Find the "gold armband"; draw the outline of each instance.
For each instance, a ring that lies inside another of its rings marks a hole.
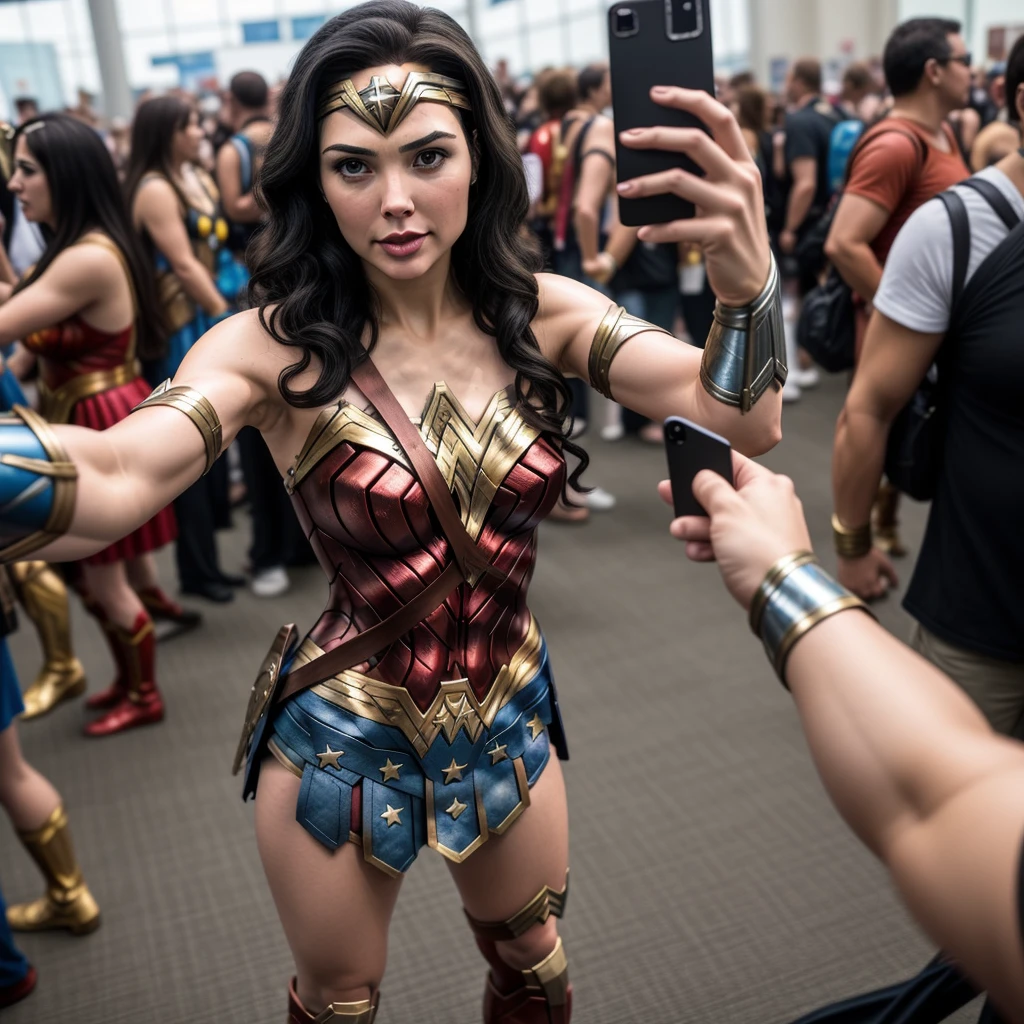
[[[178,410],[186,415],[198,429],[204,442],[206,457],[206,464],[203,476],[208,473],[221,452],[222,438],[222,427],[218,416],[211,403],[196,389],[184,386],[172,387],[169,379],[161,384],[144,400],[132,412],[143,408],[164,405]]]
[[[872,547],[872,526],[868,523],[858,528],[849,528],[843,525],[835,513],[831,520],[835,552],[841,557],[852,559],[860,558],[868,554]]]
[[[621,346],[635,335],[649,331],[672,335],[666,330],[630,314],[621,306],[612,304],[609,308],[598,327],[591,346],[589,360],[590,385],[609,399],[613,399],[609,379],[610,366]]]
[[[67,532],[72,522],[76,500],[77,471],[50,425],[32,409],[15,404],[11,413],[0,416],[0,560],[7,562],[22,560]]]

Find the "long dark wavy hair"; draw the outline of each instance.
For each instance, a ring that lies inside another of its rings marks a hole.
[[[478,145],[478,178],[470,192],[467,227],[452,248],[451,265],[454,282],[471,303],[477,327],[495,338],[501,358],[516,372],[515,387],[523,415],[537,428],[560,437],[563,447],[581,460],[571,479],[574,485],[588,461],[585,453],[566,438],[570,393],[564,377],[541,353],[530,325],[538,310],[537,252],[521,231],[529,205],[521,156],[496,83],[464,30],[449,15],[402,0],[370,0],[337,16],[322,26],[301,51],[280,99],[279,122],[267,149],[256,193],[269,218],[246,255],[251,272],[249,304],[259,307],[260,322],[277,342],[301,349],[299,359],[280,374],[279,386],[284,399],[300,409],[324,405],[342,395],[353,367],[364,357],[363,336],[369,328],[369,349],[376,345],[379,329],[377,303],[360,259],[343,238],[334,218],[325,211],[320,189],[318,104],[328,87],[369,67],[415,63],[465,83],[472,111],[456,108],[467,137]],[[320,363],[320,375],[309,389],[296,391],[291,382],[311,365],[314,355]]]
[[[26,122],[18,128],[13,140],[23,135],[27,147],[47,177],[56,228],[40,225],[47,246],[30,274],[18,285],[19,289],[27,287],[39,279],[59,253],[90,231],[102,232],[117,245],[125,259],[136,301],[137,349],[140,359],[153,358],[161,354],[166,337],[166,330],[157,296],[153,268],[130,221],[111,155],[95,131],[73,117],[60,113],[47,113]]]
[[[130,209],[139,186],[144,176],[155,172],[165,177],[175,190],[173,176],[175,169],[172,154],[174,134],[187,126],[194,109],[187,101],[174,96],[160,96],[146,101],[138,107],[132,127],[130,154],[125,177],[124,189]]]

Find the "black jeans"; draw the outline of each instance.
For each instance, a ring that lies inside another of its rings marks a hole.
[[[279,473],[263,438],[254,427],[244,427],[237,436],[242,469],[248,494],[252,524],[252,543],[249,554],[253,573],[279,566],[305,564],[312,560],[312,550],[303,534]]]
[[[175,553],[180,585],[185,589],[194,589],[210,583],[222,582],[223,574],[219,564],[215,529],[230,526],[227,459],[220,458],[206,476],[202,477],[180,494],[173,503],[178,525],[178,536]]]
[[[980,994],[980,990],[940,953],[915,976],[907,981],[838,1002],[807,1014],[792,1024],[937,1024],[953,1014]],[[979,1018],[979,1024],[1002,1024],[1002,1019],[988,1001]]]

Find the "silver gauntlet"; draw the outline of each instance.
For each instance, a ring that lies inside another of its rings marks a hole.
[[[701,380],[704,387],[714,398],[728,405],[738,406],[742,413],[748,412],[773,381],[784,384],[787,374],[784,326],[782,312],[780,274],[773,256],[768,281],[762,292],[751,304],[741,307],[727,307],[716,301],[713,324],[708,336],[701,365]]]
[[[761,638],[768,656],[784,686],[786,661],[795,643],[815,626],[833,614],[853,608],[859,608],[872,614],[863,601],[845,589],[820,566],[811,552],[803,550],[779,559],[769,570],[751,601],[749,619],[752,631]]]

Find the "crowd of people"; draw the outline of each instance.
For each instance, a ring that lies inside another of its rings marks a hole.
[[[526,81],[486,67],[465,33],[447,16],[397,0],[374,0],[329,21],[304,47],[287,82],[272,87],[255,71],[236,73],[221,96],[143,95],[130,124],[99,121],[86,94],[70,111],[44,112],[22,97],[1,163],[0,343],[4,351],[0,445],[1,611],[9,635],[19,605],[40,635],[45,663],[23,694],[0,640],[0,801],[48,884],[41,900],[0,910],[0,1007],[27,997],[37,980],[9,930],[94,930],[100,911],[78,866],[60,793],[22,757],[17,728],[86,691],[68,629],[70,590],[99,625],[118,671],[112,684],[86,698],[91,738],[161,722],[166,712],[157,680],[157,631],[203,628],[203,616],[166,593],[152,553],[174,543],[178,592],[219,604],[247,584],[259,598],[285,595],[291,566],[318,561],[332,582],[328,608],[304,639],[282,629],[255,687],[237,763],[255,805],[259,849],[296,963],[288,1020],[373,1022],[399,880],[424,844],[446,857],[489,972],[483,1018],[495,1024],[569,1024],[572,989],[555,919],[564,911],[568,866],[563,731],[543,638],[525,604],[541,519],[577,524],[615,505],[615,480],[584,486],[592,389],[603,395],[600,437],[661,444],[664,417],[683,414],[732,442],[736,485],[703,473],[694,492],[710,516],[672,523],[692,560],[715,560],[796,701],[819,771],[850,826],[888,866],[908,904],[945,952],[913,980],[815,1012],[807,1021],[939,1021],[982,990],[991,993],[988,1019],[1024,1020],[1020,890],[1024,752],[1012,739],[1024,721],[1024,554],[1015,525],[1024,500],[1024,362],[1015,343],[1024,306],[1024,38],[1001,63],[979,71],[954,21],[920,17],[897,26],[878,60],[851,63],[831,86],[815,58],[794,60],[778,96],[744,73],[716,83],[717,98],[672,88],[654,98],[702,119],[711,134],[667,128],[658,145],[690,156],[705,170],[668,186],[699,206],[694,221],[636,229],[619,222],[616,197],[666,188],[646,179],[617,183],[614,104],[607,65],[543,69]],[[779,441],[783,407],[820,379],[814,356],[850,370],[850,388],[836,428],[833,467],[837,580],[817,565],[792,486],[748,461]],[[898,580],[891,559],[908,554],[896,523],[901,491],[933,502],[905,605],[916,623],[909,651],[863,613]],[[215,534],[247,500],[252,534],[246,576],[224,572]],[[644,129],[620,143],[651,146]]]

